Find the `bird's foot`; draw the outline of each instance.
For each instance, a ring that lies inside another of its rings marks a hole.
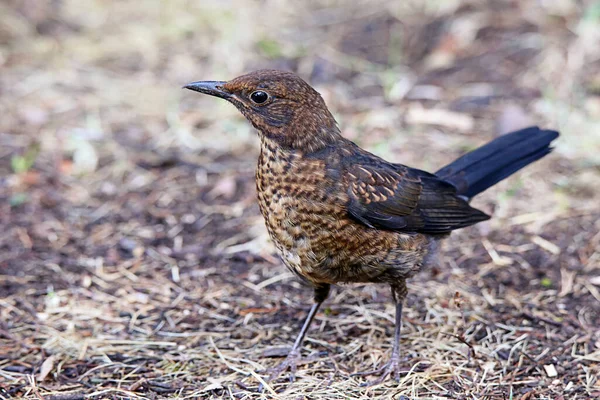
[[[299,351],[291,350],[288,354],[285,360],[281,363],[275,367],[271,368],[266,371],[270,375],[265,380],[267,383],[272,381],[278,377],[289,368],[290,372],[289,379],[291,384],[295,379],[295,375],[297,370],[297,365],[301,358]],[[259,387],[259,390],[262,391],[263,389],[262,383]]]
[[[400,378],[400,374],[407,371],[400,367],[400,363],[401,361],[399,356],[393,355],[389,362],[388,362],[379,368],[370,371],[360,372],[352,374],[352,376],[380,375],[377,379],[361,384],[362,387],[366,387],[375,386],[380,384],[384,382],[389,375],[394,380],[398,382]]]

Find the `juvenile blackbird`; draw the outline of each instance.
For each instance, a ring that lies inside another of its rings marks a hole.
[[[380,373],[380,377],[370,384],[380,384],[389,374],[398,379],[400,359],[399,345],[403,302],[407,293],[406,280],[423,268],[436,250],[439,241],[456,229],[466,227],[490,218],[487,214],[470,206],[468,200],[527,165],[547,155],[551,150],[550,143],[558,137],[558,132],[532,127],[504,135],[458,159],[434,174],[386,161],[368,152],[342,136],[336,122],[319,93],[293,73],[274,70],[259,70],[228,81],[201,81],[188,84],[185,88],[225,99],[234,105],[257,129],[262,142],[256,175],[259,205],[269,232],[285,265],[314,288],[314,302],[291,351],[284,362],[271,371],[270,381],[289,368],[293,379],[305,335],[321,303],[327,298],[331,284],[342,282],[371,282],[389,284],[396,307],[396,324],[390,361],[371,374]]]

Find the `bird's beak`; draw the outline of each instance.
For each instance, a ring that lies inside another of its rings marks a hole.
[[[231,98],[231,93],[223,89],[223,85],[227,83],[224,81],[196,81],[198,82],[193,82],[182,87],[184,88],[221,98],[226,99]]]

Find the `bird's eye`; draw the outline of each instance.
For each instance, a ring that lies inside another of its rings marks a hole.
[[[250,98],[254,103],[259,104],[265,103],[268,99],[269,97],[268,93],[259,90],[254,92],[250,95]]]

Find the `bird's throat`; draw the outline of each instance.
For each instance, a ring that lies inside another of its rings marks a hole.
[[[290,151],[304,155],[308,155],[320,151],[329,146],[334,146],[345,139],[341,135],[338,126],[334,125],[330,127],[322,127],[312,130],[310,126],[300,126],[293,129],[289,126],[277,132],[270,131],[268,132],[259,131],[262,146],[274,150],[278,148],[283,151]]]

